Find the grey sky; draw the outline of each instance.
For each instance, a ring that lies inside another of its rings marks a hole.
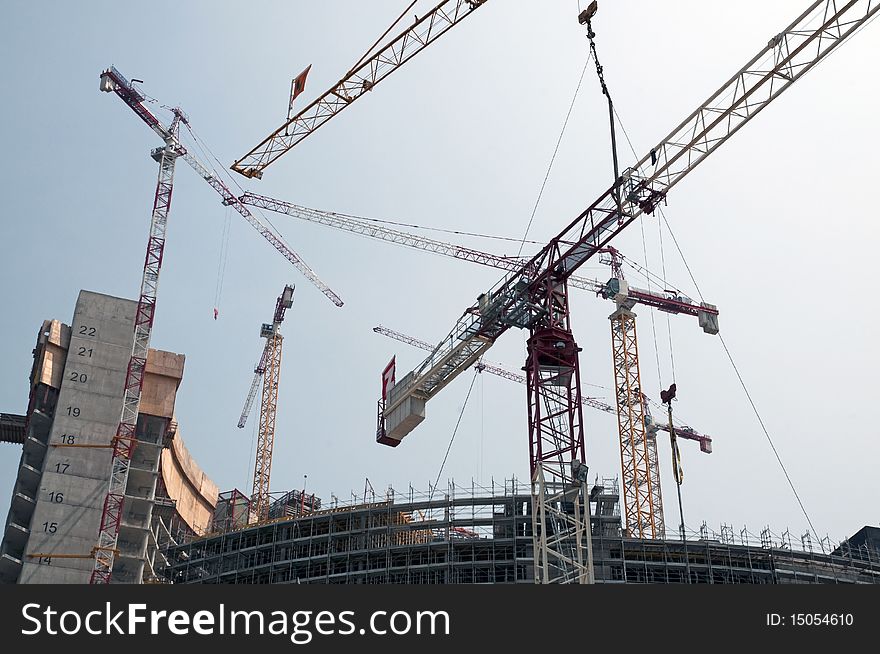
[[[98,73],[112,63],[163,103],[182,105],[199,134],[227,167],[281,123],[291,78],[312,63],[303,104],[337,81],[407,2],[155,2],[148,12],[119,2],[9,2],[0,29],[0,66],[4,87],[2,175],[5,201],[0,264],[0,411],[25,412],[32,346],[43,318],[70,319],[79,288],[132,298],[137,294],[156,173],[149,152],[159,141],[118,98],[98,92]],[[880,349],[875,334],[876,218],[880,26],[872,24],[789,90],[671,192],[666,213],[704,295],[721,309],[721,329],[819,533],[839,540],[864,524],[876,524],[878,430],[874,417]],[[347,302],[338,310],[234,213],[219,321],[212,318],[222,230],[227,212],[211,189],[181,162],[177,174],[153,346],[187,354],[186,372],[176,405],[182,436],[202,467],[222,488],[250,489],[252,430],[234,427],[262,344],[258,334],[285,282],[297,284],[294,306],[288,313],[272,489],[307,486],[325,498],[362,490],[367,475],[375,488],[424,489],[436,476],[473,373],[466,372],[428,405],[428,419],[394,451],[373,443],[379,372],[396,351],[400,376],[422,360],[421,353],[371,333],[378,323],[434,342],[501,273],[273,216],[272,221],[314,270]],[[494,0],[269,169],[263,181],[238,180],[251,190],[309,206],[373,217],[515,237],[523,233],[588,51],[574,1]],[[604,1],[595,20],[600,57],[619,113],[640,157],[809,4],[797,2]],[[690,317],[671,317],[679,416],[716,440],[714,455],[683,442],[685,515],[689,526],[729,524],[803,533],[807,526],[716,337],[705,336]],[[443,474],[459,483],[528,476],[525,389],[495,377],[479,378]],[[548,239],[604,190],[612,178],[604,100],[590,68],[529,236]],[[572,312],[584,379],[611,399],[610,303],[579,292]],[[653,316],[638,308],[643,386],[654,396],[672,381],[666,317]],[[619,474],[615,418],[587,412],[590,476]],[[487,357],[519,369],[524,359],[524,333],[507,333]],[[698,296],[667,233],[663,236],[667,278],[694,298]],[[6,511],[20,452],[7,444],[0,455],[0,511]],[[667,439],[660,440],[667,519],[674,525],[676,513]],[[657,219],[644,219],[648,267],[661,273]],[[642,231],[635,223],[615,246],[644,264]],[[473,247],[515,254],[516,244],[464,240]],[[596,264],[581,272],[603,279],[609,272]],[[623,140],[621,163],[634,161]]]

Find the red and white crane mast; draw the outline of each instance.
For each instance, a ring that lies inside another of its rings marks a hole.
[[[137,424],[140,401],[156,306],[159,279],[163,259],[167,221],[171,205],[175,161],[181,153],[177,147],[177,135],[180,123],[187,119],[179,109],[174,109],[174,118],[170,127],[166,130],[140,102],[144,99],[121,75],[115,73],[121,84],[107,76],[101,76],[101,91],[115,91],[129,104],[143,109],[138,114],[165,140],[165,146],[153,151],[153,157],[160,163],[144,266],[134,324],[134,337],[123,389],[123,405],[119,424],[112,445],[111,473],[107,492],[103,505],[97,543],[94,549],[94,566],[90,579],[90,584],[109,583],[114,565],[132,454],[137,444]]]

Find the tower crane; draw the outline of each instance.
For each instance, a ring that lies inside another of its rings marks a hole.
[[[570,322],[568,282],[573,274],[643,213],[652,214],[674,186],[784,91],[875,15],[880,5],[870,0],[818,0],[773,38],[743,67],[634,165],[624,171],[610,187],[515,273],[508,274],[467,308],[447,335],[419,365],[390,388],[380,416],[376,441],[394,447],[424,420],[425,403],[479,359],[510,327],[528,329],[526,371],[529,402],[529,441],[535,571],[535,583],[588,583],[591,579],[589,518],[585,509],[587,465],[585,455],[578,352]]]
[[[151,220],[146,255],[134,324],[134,337],[123,388],[123,404],[119,425],[112,441],[111,474],[102,509],[97,542],[91,554],[95,559],[90,579],[90,584],[106,584],[110,581],[117,551],[117,544],[128,482],[131,458],[137,445],[137,425],[140,401],[155,312],[159,279],[163,258],[167,221],[170,210],[176,159],[180,154],[176,147],[179,124],[188,120],[181,110],[175,109],[171,126],[160,131],[166,146],[153,150],[152,157],[160,164]],[[102,91],[105,84],[102,77]]]
[[[234,208],[289,261],[339,307],[343,301],[328,287],[315,274],[275,231],[263,224],[244,206],[239,203],[232,192],[180,143],[179,130],[181,124],[188,126],[190,121],[180,108],[172,108],[173,120],[167,127],[145,105],[147,98],[113,66],[100,74],[100,91],[116,93],[162,140],[164,145],[153,150],[152,155],[159,165],[159,173],[151,217],[150,229],[138,303],[135,316],[133,345],[123,387],[123,406],[117,431],[110,444],[112,450],[110,478],[102,510],[96,544],[89,556],[94,558],[94,567],[89,579],[92,584],[110,583],[113,567],[118,551],[117,546],[132,455],[137,444],[136,429],[144,374],[158,295],[158,285],[164,253],[166,228],[170,210],[176,160],[181,157],[222,197],[224,203]]]
[[[258,380],[262,377],[261,413],[259,421],[252,494],[250,500],[250,522],[258,522],[268,518],[270,499],[269,493],[271,468],[273,455],[278,392],[281,366],[283,337],[279,331],[287,309],[293,304],[294,285],[286,285],[277,300],[272,323],[265,323],[261,325],[260,337],[267,339],[245,407],[242,420],[246,420],[249,405],[253,400]]]
[[[375,221],[307,207],[246,191],[238,199],[241,204],[255,207],[370,238],[503,270],[517,273],[530,260],[525,257],[513,257],[494,254],[378,225]],[[624,295],[628,302],[649,306],[669,313],[690,315],[698,318],[700,325],[706,333],[717,333],[718,310],[714,305],[703,303],[697,305],[677,292],[669,290],[659,293],[621,285],[613,280],[603,283],[597,280],[572,275],[568,281],[571,287],[591,291],[608,299]],[[618,256],[622,256],[617,250],[600,248],[600,253]]]
[[[268,166],[351,104],[371,90],[380,82],[484,4],[488,0],[443,0],[371,55],[367,54],[338,82],[296,115],[292,117],[231,166],[232,170],[250,178],[262,178],[263,172]]]
[[[665,431],[683,439],[699,443],[701,452],[712,454],[712,438],[701,434],[691,427],[654,421],[649,406],[650,398],[638,390],[638,384],[619,383],[620,378],[630,379],[633,368],[638,379],[638,357],[635,340],[622,357],[619,352],[619,338],[613,333],[620,328],[612,314],[612,336],[614,351],[617,409],[596,398],[581,396],[581,405],[618,416],[627,536],[640,539],[665,537],[665,529],[656,438],[657,431]],[[382,326],[373,327],[374,332],[423,350],[432,351],[435,347],[427,342]],[[475,365],[476,370],[489,373],[525,385],[527,381],[526,377],[503,367],[480,359]],[[638,410],[629,404],[633,392],[638,395]],[[635,314],[631,314],[633,319],[629,324],[633,331]]]
[[[101,91],[113,92],[129,106],[146,124],[164,140],[172,144],[174,152],[193,168],[197,174],[211,186],[221,197],[222,204],[231,207],[238,213],[265,239],[277,250],[332,302],[337,306],[343,306],[343,300],[317,276],[301,257],[286,244],[282,236],[269,226],[264,224],[245,206],[241,204],[225,183],[212,172],[192,153],[183,146],[176,133],[172,133],[144,104],[148,99],[127,79],[112,66],[101,73]],[[187,119],[184,124],[190,124]]]
[[[261,357],[254,369],[254,377],[250,388],[237,426],[241,429],[245,427],[251,409],[260,383],[264,375],[270,354],[269,340],[267,340],[262,352]],[[284,298],[284,292],[277,300],[272,326],[275,331],[279,328],[284,319],[286,311],[291,306],[282,301]],[[284,289],[290,288],[295,288],[291,285]],[[291,290],[291,302],[292,300],[292,294],[293,290]]]
[[[569,285],[590,291],[617,304],[618,310],[611,316],[613,356],[621,458],[622,482],[627,533],[636,538],[661,538],[665,531],[656,440],[653,432],[649,430],[643,410],[634,314],[631,310],[637,303],[670,313],[696,316],[705,333],[718,334],[718,310],[714,305],[703,302],[698,305],[676,291],[657,292],[631,287],[623,277],[623,255],[612,246],[599,248],[603,263],[611,265],[612,277],[605,283],[572,275],[568,281]],[[520,270],[527,260],[523,258],[500,256],[382,226],[373,221],[304,207],[265,196],[247,192],[239,198],[241,203],[341,230],[407,247],[510,271]]]
[[[611,265],[612,276],[601,294],[604,298],[614,300],[617,308],[610,316],[613,365],[617,410],[626,529],[629,536],[639,538],[662,538],[665,534],[665,526],[655,430],[650,429],[650,414],[646,412],[647,404],[641,383],[636,332],[636,314],[630,311],[644,294],[653,295],[648,291],[630,288],[623,275],[623,257],[614,247],[606,246],[603,250],[604,262]],[[708,333],[718,334],[717,313],[710,313],[703,309],[698,314],[701,327]],[[714,307],[703,302],[702,307]]]

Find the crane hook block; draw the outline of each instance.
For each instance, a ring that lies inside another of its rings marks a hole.
[[[598,4],[596,0],[594,0],[588,7],[579,14],[578,19],[580,24],[583,25],[589,23],[592,18],[597,14]]]

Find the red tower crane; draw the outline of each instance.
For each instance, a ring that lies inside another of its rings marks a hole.
[[[583,423],[578,351],[570,323],[568,281],[573,274],[643,213],[652,214],[671,189],[724,142],[880,10],[880,5],[869,0],[817,1],[772,39],[745,65],[635,165],[624,171],[615,183],[528,262],[479,297],[423,362],[389,389],[377,434],[378,443],[395,446],[424,419],[425,403],[482,356],[511,326],[529,330],[525,370],[528,381],[530,469],[533,501],[532,516],[536,583],[586,583],[591,580],[590,539]]]
[[[604,261],[612,267],[612,278],[605,283],[572,275],[568,280],[569,285],[591,291],[602,297],[616,302],[618,309],[610,318],[612,325],[612,348],[620,445],[622,484],[627,532],[630,536],[640,538],[658,538],[665,534],[665,526],[655,432],[648,429],[641,398],[641,380],[639,370],[635,315],[631,310],[637,303],[670,313],[696,316],[705,333],[718,333],[718,311],[716,306],[703,302],[698,305],[676,291],[657,292],[631,287],[623,277],[623,255],[613,247],[607,246],[599,249]],[[528,260],[524,258],[500,256],[379,225],[377,221],[308,208],[253,193],[246,193],[239,198],[242,203],[374,239],[386,241],[407,247],[510,271],[518,271]]]
[[[116,434],[112,441],[111,471],[107,494],[104,501],[96,546],[93,550],[94,566],[90,579],[90,584],[109,583],[115,559],[132,455],[137,444],[137,425],[140,400],[156,307],[158,284],[163,259],[167,221],[171,204],[175,163],[180,154],[177,137],[180,123],[187,120],[181,110],[175,109],[172,124],[166,129],[142,105],[138,96],[133,94],[131,84],[116,73],[116,79],[101,75],[101,91],[114,90],[132,106],[144,109],[138,114],[165,140],[165,147],[154,149],[153,156],[160,165],[151,219],[146,255],[134,325],[134,337],[123,389],[123,406]]]

